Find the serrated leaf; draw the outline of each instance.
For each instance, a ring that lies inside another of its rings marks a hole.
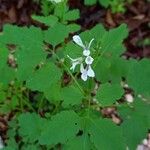
[[[42,16],[37,16],[33,15],[32,17],[33,19],[42,23],[48,26],[54,27],[53,26],[58,22],[58,18],[57,17],[53,15],[45,16],[46,17]]]
[[[72,21],[76,20],[80,18],[80,13],[78,9],[74,9],[72,10],[71,10],[65,13],[63,17],[63,19],[68,21]]]
[[[118,126],[116,125],[111,121],[107,119],[103,119],[98,117],[93,117],[93,114],[89,114],[89,110],[86,115],[85,113],[85,117],[81,118],[81,123],[83,134],[88,134],[90,138],[90,142],[92,142],[97,150],[108,150],[112,149],[119,150],[125,150],[126,148],[125,144],[125,140],[122,133],[122,129]],[[112,141],[108,143],[108,141]]]
[[[37,114],[33,113],[32,114],[28,113],[24,113],[26,114],[21,114],[18,118],[19,124],[20,130],[19,128],[19,133],[23,138],[24,140],[28,142],[28,141],[33,142],[37,141],[39,138],[43,129],[44,129],[44,127],[46,124],[45,120],[41,118]]]
[[[95,146],[97,149],[98,150],[108,150],[112,149],[119,150],[125,150],[126,148],[121,128],[117,127],[115,124],[110,121],[106,119],[100,119],[102,120],[93,121],[92,120],[89,130],[91,137],[90,137],[92,141],[95,145]],[[108,145],[108,140],[109,141],[112,141],[110,142],[109,143]]]
[[[115,83],[121,82],[121,81],[123,77],[126,78],[128,74],[129,68],[129,67],[131,63],[124,59],[116,56],[113,57],[108,55],[109,56],[103,56],[101,57],[100,55],[100,59],[98,61],[94,70],[95,70],[96,78],[103,83],[110,81],[114,82]]]
[[[81,135],[83,136],[78,136],[74,138],[69,140],[65,145],[63,149],[64,150],[92,150],[90,149],[94,150],[94,148],[92,148],[92,144],[90,140],[89,135],[85,134]]]
[[[76,87],[72,85],[73,86],[70,86],[63,88],[61,92],[62,94],[63,105],[65,106],[72,105],[76,105],[81,103],[83,98],[83,96],[80,90]]]
[[[30,88],[30,89],[39,91],[44,92],[51,89],[51,86],[54,84],[58,84],[56,83],[60,80],[61,76],[61,72],[57,66],[52,63],[47,63],[49,64],[46,64],[41,68],[34,73],[32,75],[27,81],[26,85],[28,85],[26,86]]]
[[[17,62],[18,66],[17,74],[17,78],[21,81],[27,80],[33,72],[36,66],[41,63],[44,62],[45,62],[46,56],[46,52],[45,54],[43,49],[42,51],[42,47],[40,48],[34,48],[34,49],[30,47],[26,47],[28,48],[18,50],[16,53]]]
[[[68,34],[68,30],[66,26],[62,24],[58,23],[57,24],[50,28],[46,31],[45,30],[44,38],[45,36],[45,41],[49,43],[54,47],[59,44],[63,42],[65,39],[66,37],[67,39],[69,32]]]
[[[116,84],[104,83],[106,84],[101,84],[100,87],[97,92],[96,97],[100,103],[104,106],[108,106],[112,104],[117,100],[121,98],[124,92],[121,86],[121,85]]]
[[[1,84],[7,85],[10,81],[14,79],[15,73],[14,69],[10,68],[7,63],[8,57],[9,52],[8,51],[6,47],[0,44],[0,83],[3,83]]]
[[[57,3],[57,5],[55,5],[54,14],[56,16],[60,18],[61,20],[65,14],[68,10],[68,6],[64,3]]]
[[[126,25],[124,24],[123,24],[118,27],[111,30],[108,30],[110,31],[106,33],[101,40],[101,46],[102,52],[109,53],[110,55],[114,54],[112,55],[116,55],[118,56],[123,53],[125,49],[122,47],[122,43],[124,39],[128,36],[128,30]],[[121,46],[121,50],[120,48]]]
[[[133,63],[130,69],[127,79],[127,81],[129,85],[129,87],[133,88],[137,94],[143,94],[148,97],[150,97],[150,91],[149,93],[150,85],[150,60],[148,59],[141,59],[143,60],[133,62]]]
[[[14,55],[17,61],[16,62],[18,66],[17,71],[17,78],[22,81],[26,80],[30,75],[33,71],[33,70],[39,63],[44,61],[46,57],[46,54],[43,49],[43,35],[41,29],[31,26],[30,28],[24,27],[20,27],[9,25],[5,25],[4,28],[2,35],[0,37],[0,42],[4,43],[5,44],[13,44],[16,46],[15,51],[15,55]]]
[[[68,140],[75,137],[75,136],[78,132],[79,128],[79,119],[76,113],[72,111],[64,111],[60,113],[53,116],[52,120],[48,122],[47,126],[41,135],[40,140],[39,138],[39,143],[42,145],[49,145],[61,143],[65,143]]]
[[[150,104],[139,99],[135,98],[134,100],[134,104],[133,102],[132,107],[126,106],[126,105],[119,108],[118,109],[120,113],[123,120],[123,124],[122,122],[121,126],[123,130],[123,133],[126,140],[127,146],[128,144],[129,149],[134,150],[136,149],[138,144],[140,144],[142,140],[146,137],[148,130],[150,126],[149,125]]]
[[[90,34],[93,36],[92,39],[93,37],[96,41],[100,41],[107,32],[103,25],[101,24],[99,24],[97,25],[90,30]]]
[[[50,89],[45,90],[44,94],[45,92],[45,95],[46,99],[47,98],[49,102],[57,101],[61,101],[62,100],[61,95],[61,91],[60,93],[61,89],[61,83],[58,82],[57,84],[55,83],[51,85]]]
[[[68,25],[67,24],[67,28],[69,33],[73,33],[79,31],[81,28],[81,26],[77,24],[73,23]]]
[[[14,80],[15,76],[15,72],[13,68],[11,68],[6,65],[6,66],[3,67],[0,71],[0,83],[1,83],[5,85],[9,85],[7,84],[11,82],[10,81]]]
[[[24,27],[19,27],[11,25],[5,25],[4,28],[2,35],[0,37],[0,42],[7,44],[12,44],[19,45],[19,47],[23,47],[26,48],[27,46],[30,47],[34,48],[41,47],[41,46],[43,42],[43,38],[42,33],[40,29],[41,28],[37,28],[32,26],[30,28]],[[34,35],[35,35],[36,35],[35,37]],[[34,37],[33,39],[33,35]]]

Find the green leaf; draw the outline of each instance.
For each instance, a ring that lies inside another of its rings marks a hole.
[[[72,21],[76,20],[80,18],[80,13],[78,9],[75,9],[71,10],[64,14],[63,19],[63,20]]]
[[[82,48],[78,46],[72,42],[70,42],[66,45],[65,49],[65,53],[64,51],[66,57],[68,55],[73,58],[81,57],[83,52]]]
[[[53,27],[58,21],[58,18],[57,17],[53,15],[45,16],[46,17],[41,16],[37,16],[33,15],[32,17],[33,19],[46,25],[49,26]]]
[[[60,18],[61,19],[63,19],[63,17],[68,10],[68,6],[64,3],[58,3],[55,5],[54,14],[54,15]]]
[[[58,82],[60,80],[61,76],[61,72],[57,66],[52,63],[47,63],[49,64],[46,64],[41,68],[33,73],[32,75],[27,81],[26,86],[35,91],[36,90],[42,92],[44,92],[51,89],[51,85],[52,86]]]
[[[81,26],[77,24],[73,23],[68,25],[67,24],[67,28],[69,33],[73,33],[79,31],[81,28]]]
[[[97,0],[84,0],[84,4],[87,5],[92,5],[96,4]]]
[[[83,96],[80,90],[76,87],[72,85],[73,86],[69,86],[62,89],[61,94],[62,92],[63,105],[65,106],[72,105],[76,105],[81,103],[83,98]]]
[[[49,102],[57,101],[61,101],[62,100],[61,95],[61,91],[60,93],[61,89],[61,84],[59,81],[56,85],[56,83],[52,84],[50,88],[46,90],[45,91],[45,95]]]
[[[91,140],[94,144],[97,149],[98,150],[109,150],[113,149],[118,150],[125,150],[126,148],[124,140],[122,133],[122,130],[113,123],[107,119],[102,119],[100,120],[96,120],[92,121],[90,127],[89,126],[90,138]],[[109,143],[108,145],[108,141],[110,141]]]
[[[20,27],[9,25],[5,25],[4,28],[2,36],[0,36],[0,42],[4,43],[5,44],[13,44],[16,46],[15,51],[15,55],[14,55],[17,61],[18,68],[17,69],[17,78],[22,81],[26,80],[32,73],[35,67],[40,63],[44,61],[45,61],[46,55],[46,54],[43,49],[43,35],[41,29],[31,26],[30,28],[24,27]]]
[[[108,7],[111,1],[112,0],[98,0],[100,4],[106,8]]]
[[[11,83],[9,82],[13,80],[15,76],[15,72],[13,68],[11,68],[6,65],[6,66],[3,67],[0,71],[0,83],[5,84],[3,85],[8,85],[8,83]]]
[[[48,122],[47,126],[42,133],[40,139],[39,138],[39,143],[42,145],[53,145],[60,143],[64,143],[68,140],[75,137],[79,130],[79,119],[76,113],[72,111],[64,111],[60,113],[53,116],[52,120]]]
[[[93,113],[91,114],[89,113],[89,109],[84,115],[86,115],[83,117],[79,119],[81,119],[80,121],[83,133],[83,135],[85,134],[89,135],[90,139],[90,143],[93,143],[95,148],[91,148],[93,149],[100,150],[108,150],[112,149],[119,150],[124,150],[126,149],[125,140],[122,133],[122,129],[118,126],[116,125],[111,121],[107,119],[103,119],[95,116],[94,118]],[[112,141],[108,143],[108,141]]]
[[[109,53],[111,55],[115,55],[119,56],[123,53],[125,49],[122,47],[122,43],[124,39],[128,36],[128,32],[127,25],[125,24],[123,24],[118,27],[109,31],[110,32],[105,33],[102,39],[101,40],[101,45],[102,53],[105,52],[105,53]]]
[[[15,72],[14,69],[10,68],[7,63],[8,57],[9,52],[8,51],[6,47],[4,46],[2,45],[4,44],[0,44],[0,83],[5,84],[3,85],[7,85],[10,81],[14,79]]]
[[[38,116],[38,115],[34,113],[30,114],[31,113],[24,113],[26,114],[21,114],[18,118],[19,124],[20,130],[19,128],[19,133],[23,138],[24,141],[34,142],[38,140],[41,135],[41,133],[45,127],[46,123],[44,119],[40,118],[40,116]]]
[[[5,25],[3,31],[2,35],[0,37],[0,42],[2,43],[9,44],[13,44],[17,45],[22,48],[31,47],[35,49],[40,47],[41,48],[43,41],[43,37],[42,32],[40,28],[38,28],[31,26],[30,28],[24,27],[19,27],[11,25]]]
[[[118,109],[120,113],[123,120],[123,122],[121,126],[123,130],[124,137],[126,138],[126,142],[129,148],[129,149],[134,150],[136,149],[138,144],[147,136],[148,130],[150,127],[149,120],[150,120],[149,116],[150,112],[150,104],[139,99],[135,98],[132,107],[123,106]]]
[[[132,63],[120,57],[116,56],[113,57],[108,55],[109,56],[100,56],[100,58],[98,58],[98,61],[94,70],[95,70],[96,78],[103,83],[110,81],[114,82],[112,83],[117,83],[122,81],[122,77],[126,78],[128,74],[130,64]],[[95,62],[97,61],[96,59]]]
[[[7,48],[0,44],[0,61],[1,59],[0,64],[0,70],[7,65],[7,61],[9,52],[8,52]]]
[[[19,150],[18,145],[18,143],[16,142],[14,138],[10,138],[12,139],[7,140],[7,146],[6,146],[1,150]]]
[[[63,149],[64,150],[90,150],[93,149],[91,150],[95,149],[91,146],[93,146],[88,135],[89,134],[84,134],[81,136],[77,136],[74,138],[69,140],[65,145]]]
[[[45,41],[49,43],[54,47],[59,44],[63,42],[64,42],[65,38],[69,37],[68,36],[68,30],[66,26],[62,24],[58,23],[55,25],[51,28],[50,28],[46,31],[45,32]]]
[[[150,91],[149,93],[150,85],[150,60],[148,59],[141,59],[143,60],[133,62],[132,67],[131,65],[130,70],[127,78],[127,82],[129,85],[129,87],[133,88],[135,90],[136,94],[144,94],[144,96],[149,97],[150,97]]]
[[[32,144],[34,145],[28,144],[27,144],[23,146],[22,149],[23,150],[41,150],[41,148],[36,145]]]
[[[97,94],[96,96],[99,102],[104,106],[108,106],[112,104],[117,100],[121,98],[124,92],[121,86],[121,85],[116,84],[104,83],[106,84],[101,84],[99,90],[98,88]]]
[[[100,41],[107,32],[103,25],[102,24],[98,24],[90,30],[90,33],[92,37],[93,38],[97,41]]]

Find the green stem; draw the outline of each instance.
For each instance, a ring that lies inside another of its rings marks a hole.
[[[71,77],[74,81],[77,86],[83,95],[85,95],[85,92],[84,91],[78,82],[72,74],[71,72],[68,68],[63,62],[62,64],[63,66],[67,71]],[[59,61],[60,61],[60,59],[58,55],[57,54],[53,52],[53,56],[54,54]]]
[[[38,112],[40,112],[41,106],[42,108],[44,98],[44,94],[43,94],[40,100],[38,107]]]

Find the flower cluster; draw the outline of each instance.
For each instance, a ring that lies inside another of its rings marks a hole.
[[[73,70],[73,72],[76,66],[77,65],[79,64],[80,65],[81,79],[85,81],[89,78],[87,77],[95,77],[95,74],[91,66],[94,60],[90,55],[91,54],[90,49],[92,43],[94,39],[92,39],[88,45],[84,45],[81,39],[78,35],[74,35],[76,36],[73,36],[73,41],[83,49],[83,55],[84,56],[80,57],[74,59],[67,55],[68,57],[71,61],[72,65],[70,69],[71,70]]]

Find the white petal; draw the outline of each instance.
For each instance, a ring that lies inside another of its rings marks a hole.
[[[71,66],[70,70],[73,70],[74,72],[76,65],[80,64],[80,62],[76,61],[77,62],[72,62],[72,66]]]
[[[73,70],[73,72],[76,66],[77,65],[73,63],[71,67],[70,66],[70,70]]]
[[[94,37],[90,42],[88,46],[88,49],[90,49],[91,45],[94,40]]]
[[[93,70],[89,64],[88,72],[87,70],[87,75],[90,77],[95,77],[95,74]]]
[[[85,81],[87,80],[87,71],[85,69],[81,75],[81,79]]]
[[[73,37],[73,41],[80,46],[85,49],[85,46],[82,41],[80,37],[81,36],[76,35],[74,36]]]
[[[84,68],[83,64],[81,62],[80,68],[80,72],[83,73],[85,69]]]
[[[90,54],[90,50],[88,50],[84,49],[83,54],[85,56],[89,56]]]
[[[92,65],[91,64],[93,63],[94,59],[90,56],[88,56],[88,58],[87,56],[85,60],[86,64]]]
[[[68,54],[67,57],[73,62],[77,62],[81,63],[83,60],[83,58],[82,57],[74,58],[76,59],[71,58]]]

